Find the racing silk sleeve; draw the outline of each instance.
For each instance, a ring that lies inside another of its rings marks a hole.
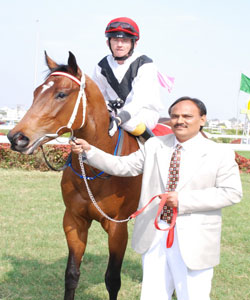
[[[153,110],[160,111],[163,107],[160,98],[159,84],[157,77],[157,70],[152,60],[145,55],[137,56],[134,55],[128,59],[124,65],[117,66],[117,62],[113,63],[112,59],[108,56],[102,59],[96,67],[92,78],[97,83],[106,101],[118,99],[118,97],[125,101],[125,104],[120,111],[125,110],[129,112],[132,117],[144,107]]]
[[[130,93],[127,98],[126,108],[125,106],[124,109],[129,112],[132,116],[141,110],[141,108],[147,108],[151,110],[154,110],[158,112],[164,108],[161,101],[159,85],[157,74],[157,70],[156,66],[152,63],[148,63],[141,66],[138,70],[137,76],[134,79],[132,83],[132,89]]]
[[[96,66],[93,73],[92,77],[93,81],[97,84],[101,92],[104,97],[105,101],[108,102],[110,100],[116,99],[117,97],[115,99],[115,94],[111,99],[108,93],[108,83],[105,77],[101,74],[100,69],[100,68],[97,64]]]

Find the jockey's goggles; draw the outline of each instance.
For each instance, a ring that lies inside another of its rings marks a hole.
[[[131,32],[139,34],[132,25],[124,22],[114,22],[110,24],[109,24],[106,29],[106,33],[107,32],[114,30],[119,29],[119,27],[126,30],[131,31]]]

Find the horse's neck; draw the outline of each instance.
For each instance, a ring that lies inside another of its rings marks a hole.
[[[99,103],[94,107],[88,106],[86,119],[86,123],[84,127],[76,131],[76,136],[85,140],[92,145],[103,150],[107,152],[112,153],[113,147],[114,149],[117,138],[115,135],[112,139],[109,135],[109,124],[110,120],[108,110],[107,112],[106,104],[103,105]]]
[[[88,122],[88,123],[85,127],[77,132],[77,136],[84,139],[90,144],[108,152],[113,148],[114,142],[115,137],[110,137],[108,133],[108,124],[102,120],[102,122],[97,123],[92,120]]]

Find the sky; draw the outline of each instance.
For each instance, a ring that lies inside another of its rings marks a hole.
[[[95,66],[109,51],[104,33],[107,23],[114,18],[124,16],[129,17],[136,21],[140,29],[140,39],[138,43],[137,50],[153,59],[160,72],[175,78],[175,83],[171,93],[161,87],[162,100],[166,109],[160,115],[167,116],[167,109],[178,97],[187,96],[198,98],[206,104],[208,112],[208,120],[217,118],[221,120],[244,117],[239,114],[240,109],[245,108],[250,95],[240,95],[239,90],[241,72],[250,77],[250,0],[127,0],[122,2],[113,0],[94,0],[90,1],[78,0],[0,0],[0,28],[1,44],[0,51],[1,57],[0,80],[0,107],[6,106],[12,108],[19,106],[29,108],[33,100],[33,90],[44,81],[47,71],[44,56],[44,51],[58,63],[67,63],[69,51],[73,52],[79,66],[83,72],[91,76]]]

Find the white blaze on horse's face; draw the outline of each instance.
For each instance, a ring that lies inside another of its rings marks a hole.
[[[48,84],[44,84],[42,87],[42,89],[41,93],[42,93],[46,90],[53,86],[54,84],[53,80],[52,82],[51,80]]]

